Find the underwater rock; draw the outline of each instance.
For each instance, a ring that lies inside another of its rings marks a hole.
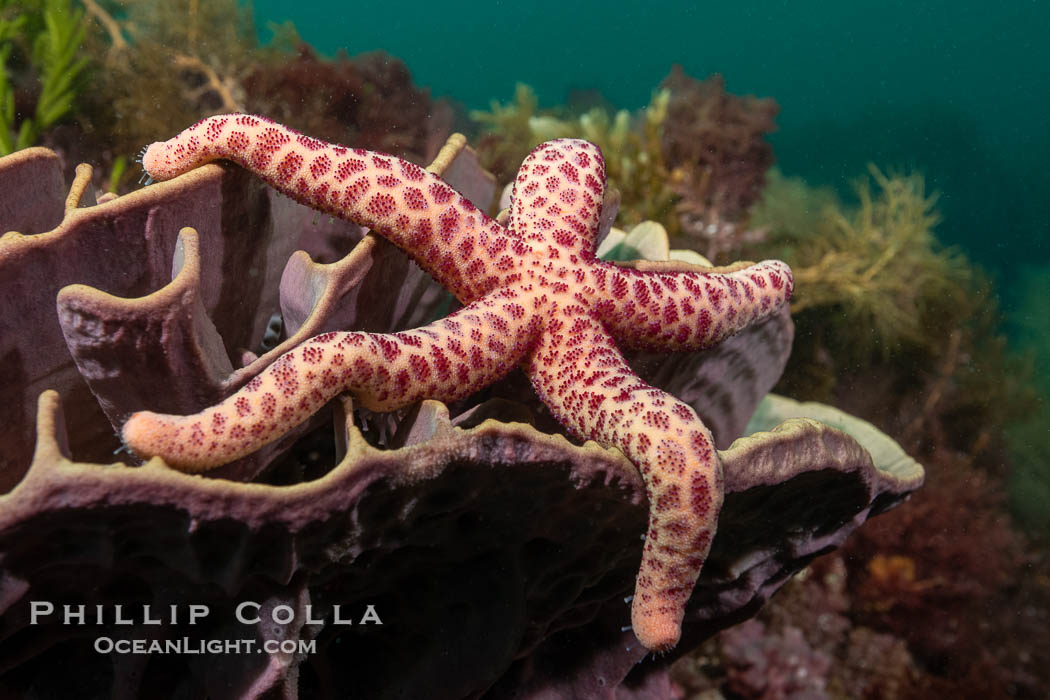
[[[0,656],[30,670],[65,660],[97,636],[235,638],[264,639],[271,631],[265,623],[239,628],[230,620],[240,601],[300,600],[328,624],[282,630],[283,639],[318,639],[317,653],[240,664],[234,654],[211,664],[206,673],[189,662],[139,671],[138,693],[174,682],[191,694],[227,689],[220,697],[258,697],[298,675],[304,697],[357,691],[374,698],[448,690],[430,697],[467,697],[491,686],[489,697],[538,694],[602,696],[624,681],[664,672],[672,654],[637,664],[647,653],[622,626],[630,619],[622,598],[630,588],[641,549],[646,510],[642,480],[624,456],[591,443],[578,447],[524,425],[488,421],[468,431],[452,427],[441,403],[425,401],[411,424],[417,441],[396,451],[371,448],[343,410],[345,445],[340,463],[321,479],[288,486],[248,484],[189,476],[153,464],[139,468],[73,462],[68,458],[58,397],[48,391],[41,397],[36,457],[25,479],[0,501],[0,551],[4,551]],[[922,480],[917,464],[896,473],[874,467],[866,450],[846,434],[811,420],[792,419],[773,431],[738,440],[722,454],[728,493],[711,555],[689,604],[679,652],[756,612],[765,599],[813,557],[834,547],[867,516],[891,507]],[[205,604],[212,612],[200,627],[30,626],[32,600],[136,609]],[[94,656],[87,676],[128,687],[114,656]],[[383,626],[336,624],[335,605],[358,619],[373,604]]]

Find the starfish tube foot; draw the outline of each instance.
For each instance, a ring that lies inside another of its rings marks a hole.
[[[713,540],[723,497],[721,465],[710,433],[692,407],[642,381],[626,363],[620,348],[687,351],[707,348],[778,311],[791,298],[792,271],[780,260],[710,269],[681,263],[611,264],[594,257],[605,184],[604,160],[596,146],[582,140],[562,139],[540,144],[519,168],[507,221],[495,222],[430,172],[392,156],[323,143],[259,116],[226,115],[203,120],[171,140],[151,145],[142,161],[153,179],[164,180],[221,157],[248,168],[278,190],[317,209],[371,228],[398,246],[466,306],[458,313],[420,329],[396,334],[330,333],[314,338],[278,359],[271,367],[224,402],[191,417],[136,412],[123,427],[124,440],[140,456],[159,456],[176,468],[200,471],[234,460],[277,438],[339,392],[350,391],[359,403],[374,410],[390,410],[424,398],[454,400],[475,392],[519,364],[557,420],[573,434],[623,452],[637,466],[646,484],[650,510],[649,527],[632,605],[633,629],[646,648],[665,651],[678,643],[684,610]]]

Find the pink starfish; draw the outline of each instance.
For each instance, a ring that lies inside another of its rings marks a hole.
[[[139,456],[161,456],[170,466],[198,472],[234,460],[274,440],[343,391],[372,411],[390,411],[428,397],[449,402],[467,396],[521,365],[544,403],[573,434],[622,450],[642,471],[650,504],[650,521],[632,608],[633,631],[647,648],[665,651],[677,644],[684,608],[709,550],[723,496],[721,466],[709,432],[691,407],[637,378],[618,348],[700,351],[777,310],[792,294],[791,270],[781,261],[708,269],[677,263],[621,266],[595,258],[595,242],[606,177],[599,148],[580,140],[554,140],[536,148],[518,170],[508,224],[495,222],[430,172],[393,156],[327,144],[260,117],[228,114],[203,120],[169,141],[151,144],[142,161],[150,176],[163,181],[214,159],[229,159],[253,171],[277,189],[310,206],[371,228],[397,245],[466,306],[431,325],[400,333],[330,332],[314,338],[286,354],[224,402],[189,417],[136,412],[123,427],[123,439]]]

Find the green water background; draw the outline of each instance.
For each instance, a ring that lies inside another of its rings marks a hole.
[[[871,2],[599,2],[595,0],[508,2],[322,2],[291,4],[272,0],[254,0],[255,16],[261,29],[270,21],[292,20],[304,39],[326,55],[384,50],[406,61],[417,84],[474,108],[486,108],[491,100],[511,101],[516,81],[533,85],[543,107],[565,103],[570,89],[598,90],[617,108],[641,108],[674,62],[697,78],[720,72],[732,93],[774,97],[782,107],[772,141],[783,172],[848,192],[851,180],[865,173],[868,161],[889,169],[917,169],[925,175],[930,189],[940,192],[939,208],[945,219],[936,231],[943,242],[958,245],[995,275],[1008,298],[1015,266],[1050,263],[1050,138],[1047,115],[1050,96],[1050,3],[1024,0],[993,2]]]

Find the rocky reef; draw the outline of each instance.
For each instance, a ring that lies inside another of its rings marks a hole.
[[[1047,554],[1047,384],[1039,356],[1019,357],[1004,337],[995,281],[953,247],[952,190],[937,195],[918,174],[871,166],[853,191],[819,188],[772,167],[776,104],[771,98],[734,95],[720,75],[692,78],[675,67],[638,111],[619,109],[595,93],[569,95],[565,106],[541,107],[530,87],[519,85],[511,102],[471,114],[413,84],[405,64],[386,54],[323,57],[285,24],[263,45],[248,10],[235,1],[149,3],[45,0],[5,5],[0,20],[0,156],[0,205],[0,318],[0,693],[17,697],[382,697],[447,689],[447,697],[1039,697],[1050,682],[1050,558]],[[669,654],[647,655],[631,628],[630,597],[645,544],[647,494],[637,463],[568,431],[519,370],[465,398],[377,412],[343,395],[268,446],[196,477],[178,473],[159,458],[143,463],[122,444],[119,433],[136,410],[188,415],[235,395],[317,334],[344,331],[393,335],[455,314],[462,304],[384,238],[281,197],[236,166],[210,165],[142,189],[133,154],[210,114],[255,111],[325,140],[387,152],[430,169],[487,215],[508,207],[517,167],[535,145],[550,138],[585,138],[601,147],[608,177],[597,254],[628,269],[662,270],[777,257],[793,271],[791,307],[700,353],[624,352],[632,372],[703,417],[724,468],[725,499],[707,562],[685,609],[682,640]],[[130,655],[94,649],[95,640],[168,642],[182,640],[276,643],[272,653]],[[1013,337],[1045,347],[1045,269],[1020,270]],[[831,123],[850,152],[867,152],[878,140]],[[102,623],[63,625],[64,604],[89,616],[102,605]],[[187,624],[193,604],[209,606],[208,618]],[[147,623],[176,607],[178,622]],[[992,199],[970,210],[1001,211]],[[116,624],[116,604],[132,623]],[[893,514],[859,523],[896,504]]]

